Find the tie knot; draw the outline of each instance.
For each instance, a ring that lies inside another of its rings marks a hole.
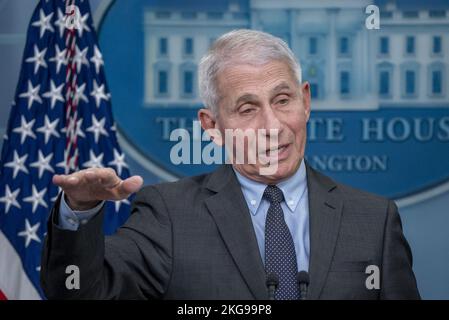
[[[265,190],[263,196],[265,198],[271,203],[279,203],[283,201],[284,199],[284,197],[281,189],[274,185],[268,185]]]

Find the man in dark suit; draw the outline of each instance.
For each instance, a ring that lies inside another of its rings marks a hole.
[[[140,190],[133,201],[130,218],[115,235],[105,238],[102,233],[103,200],[121,200],[142,186],[142,178],[135,176],[121,181],[111,169],[86,169],[67,175],[56,175],[52,181],[63,189],[51,213],[43,255],[41,276],[42,286],[48,298],[202,299],[298,299],[302,295],[296,274],[303,269],[310,274],[307,299],[419,299],[412,264],[411,252],[403,233],[397,208],[392,201],[339,184],[309,167],[304,160],[306,125],[310,115],[310,91],[308,83],[301,83],[300,67],[289,48],[282,40],[262,32],[246,30],[237,30],[224,35],[217,40],[200,63],[199,72],[200,92],[206,107],[198,112],[202,126],[216,143],[233,151],[232,164],[224,164],[213,173],[146,187]],[[257,144],[264,138],[270,141],[253,163],[248,156],[252,144],[247,138],[241,146],[225,141],[226,131],[249,130],[257,131]],[[72,291],[66,288],[67,265],[76,265],[80,271],[80,288]],[[244,162],[234,161],[239,152],[244,152]]]

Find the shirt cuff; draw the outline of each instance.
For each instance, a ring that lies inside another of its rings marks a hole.
[[[66,230],[76,231],[79,227],[79,224],[85,224],[92,218],[101,211],[102,206],[104,205],[105,201],[101,201],[97,206],[91,209],[83,211],[72,210],[69,206],[65,200],[65,194],[63,191],[61,198],[59,212],[59,227]]]

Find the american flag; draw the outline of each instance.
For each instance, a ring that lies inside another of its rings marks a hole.
[[[3,145],[0,162],[0,299],[45,299],[39,283],[39,277],[42,242],[46,232],[46,222],[52,205],[60,190],[51,182],[53,174],[64,174],[90,167],[112,167],[123,179],[130,175],[116,137],[116,129],[111,110],[111,99],[105,79],[102,54],[99,49],[88,0],[41,0],[34,11],[28,30],[21,71]],[[106,235],[112,233],[128,218],[130,198],[120,201],[107,203],[104,227]]]

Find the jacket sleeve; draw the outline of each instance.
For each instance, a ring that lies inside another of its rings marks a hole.
[[[415,277],[412,268],[412,255],[410,247],[402,231],[402,225],[397,206],[393,201],[389,201],[385,226],[383,245],[383,251],[381,273],[380,299],[420,299]]]
[[[41,268],[41,285],[48,299],[137,299],[162,298],[169,284],[172,262],[172,233],[171,224],[165,204],[158,190],[153,185],[140,190],[135,197],[131,207],[131,214],[127,222],[113,236],[105,237],[102,230],[104,208],[86,224],[80,226],[77,231],[64,230],[58,227],[60,196],[52,209],[48,224],[47,234],[43,248]],[[66,273],[66,268],[72,265],[78,267],[79,273],[79,289],[70,289],[66,288],[66,282],[71,273]]]

